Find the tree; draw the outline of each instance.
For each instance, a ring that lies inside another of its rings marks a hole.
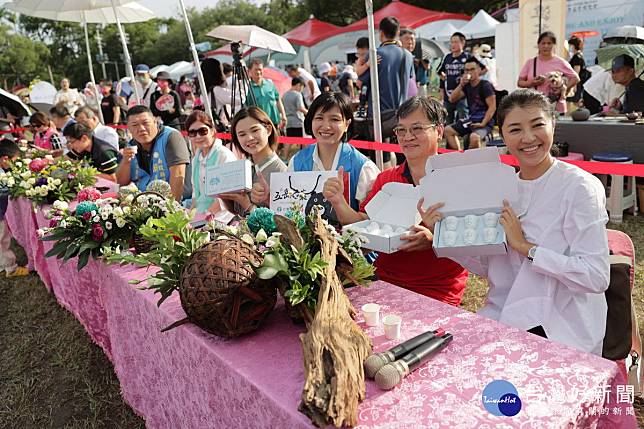
[[[4,25],[0,25],[0,80],[9,88],[17,84],[27,84],[36,77],[45,78],[47,73],[46,68],[49,51],[46,45],[39,41],[34,41],[27,37],[12,33],[10,27]]]

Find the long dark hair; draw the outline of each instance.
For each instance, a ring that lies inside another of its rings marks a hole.
[[[206,87],[209,93],[214,86],[219,86],[225,82],[225,77],[221,63],[217,59],[211,58],[207,58],[202,61],[201,66],[201,70],[203,74]]]

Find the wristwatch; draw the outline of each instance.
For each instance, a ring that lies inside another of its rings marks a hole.
[[[528,250],[527,259],[532,262],[533,261],[536,254],[537,248],[537,246],[533,246]]]

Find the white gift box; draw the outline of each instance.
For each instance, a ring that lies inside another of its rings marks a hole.
[[[508,248],[504,230],[500,224],[496,225],[497,234],[493,242],[486,243],[484,230],[487,228],[484,214],[489,213],[501,214],[503,207],[503,199],[509,200],[510,204],[518,200],[518,180],[514,168],[502,163],[497,149],[492,147],[458,152],[453,152],[430,157],[426,164],[426,175],[420,182],[420,195],[424,197],[424,208],[440,202],[446,204],[440,210],[444,217],[453,216],[460,218],[456,229],[457,237],[453,245],[447,244],[444,236],[447,230],[444,220],[437,223],[435,227],[433,245],[435,254],[439,257],[479,256],[505,254]],[[473,244],[465,244],[465,215],[475,215],[479,217],[476,223],[476,239]]]
[[[418,188],[408,184],[392,182],[384,184],[382,188],[369,202],[364,208],[370,219],[343,226],[343,230],[352,229],[370,240],[362,247],[384,253],[395,253],[405,241],[400,238],[406,234],[409,228],[420,221],[420,216],[417,210],[417,204],[419,199]],[[366,232],[366,227],[375,222],[381,228],[388,224],[394,232],[386,235]],[[405,232],[395,232],[399,228],[404,228]]]
[[[252,166],[250,160],[244,159],[225,163],[220,165],[208,167],[206,170],[206,182],[205,191],[206,195],[211,196],[231,192],[235,192],[248,191],[252,189]]]

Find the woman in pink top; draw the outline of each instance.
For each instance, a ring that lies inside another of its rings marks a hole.
[[[556,107],[557,112],[564,114],[566,111],[566,106],[565,99],[570,89],[575,87],[579,81],[579,77],[567,61],[553,53],[556,42],[556,36],[551,31],[547,31],[540,34],[538,41],[538,55],[526,61],[519,74],[517,85],[521,88],[532,88],[546,95]]]
[[[43,112],[36,112],[29,119],[30,124],[34,137],[34,145],[39,148],[50,150],[57,150],[62,149],[61,139],[55,127],[51,125],[51,121],[49,119]]]

